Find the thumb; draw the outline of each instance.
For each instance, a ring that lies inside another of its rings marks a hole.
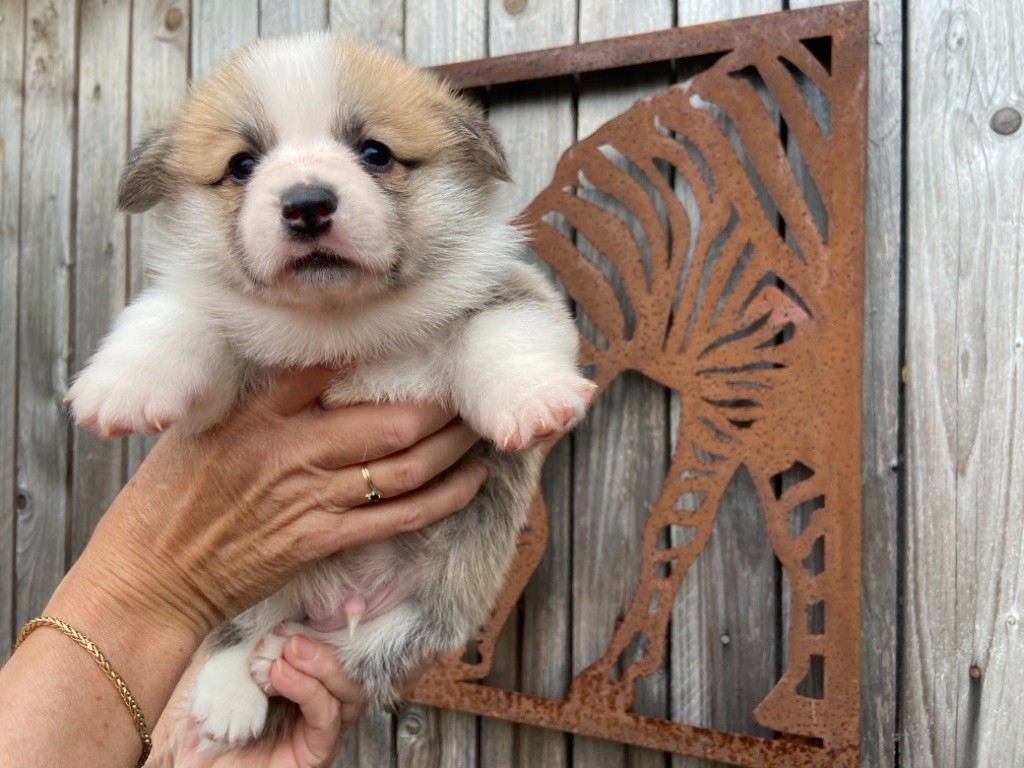
[[[273,376],[261,395],[271,409],[281,415],[291,415],[313,405],[339,373],[335,367],[316,366],[308,368],[283,370]]]
[[[278,659],[271,665],[270,676],[274,688],[283,696],[299,705],[301,716],[295,723],[292,741],[295,763],[302,768],[324,768],[330,764],[337,751],[340,738],[345,724],[342,718],[342,706],[318,680],[299,671],[282,659]]]

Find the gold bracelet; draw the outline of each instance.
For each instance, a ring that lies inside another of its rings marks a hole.
[[[139,768],[145,764],[152,748],[152,741],[141,709],[121,677],[113,668],[96,645],[77,630],[62,620],[47,616],[41,616],[28,622],[20,632],[15,645],[16,651],[32,631],[42,626],[49,626],[59,630],[71,638],[88,652],[114,685],[133,719],[135,727],[142,742],[142,752],[138,764]]]

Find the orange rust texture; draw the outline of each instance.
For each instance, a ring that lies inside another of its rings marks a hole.
[[[860,646],[860,456],[867,13],[862,3],[748,19],[721,58],[697,77],[642,100],[564,153],[551,183],[524,212],[535,251],[555,269],[578,309],[599,332],[583,335],[584,360],[602,391],[626,370],[636,370],[682,395],[677,447],[660,494],[646,518],[638,589],[605,654],[574,678],[564,702],[481,685],[489,670],[496,638],[544,553],[548,514],[539,493],[506,588],[478,639],[479,663],[452,657],[439,662],[417,688],[415,701],[748,766],[853,768],[858,762]],[[772,548],[786,575],[791,601],[787,667],[752,715],[756,723],[781,735],[768,739],[633,715],[634,682],[662,668],[672,604],[686,572],[708,542],[723,493],[742,464],[753,478]],[[812,670],[812,655],[824,665],[822,698],[800,695],[796,689]],[[789,161],[796,146],[821,203],[808,201]],[[808,629],[807,608],[820,603],[826,619],[818,635]],[[828,102],[828,120],[817,118],[805,96]],[[692,220],[677,193],[681,188],[700,210]],[[686,544],[672,544],[671,527],[690,530]],[[570,239],[556,223],[567,224],[583,238]],[[814,512],[800,525],[794,521],[810,505]],[[642,175],[654,190],[651,195],[635,181]],[[686,50],[688,30],[680,29],[680,49]],[[722,126],[730,126],[742,150],[731,141]],[[626,651],[633,646],[645,649],[638,659]]]

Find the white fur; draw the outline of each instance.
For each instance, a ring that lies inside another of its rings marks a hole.
[[[330,230],[318,240],[318,248],[334,252],[349,259],[357,268],[384,275],[395,259],[396,244],[394,236],[396,225],[389,200],[360,168],[354,154],[348,149],[321,140],[307,145],[281,144],[265,157],[248,183],[246,196],[240,217],[240,227],[247,265],[255,276],[268,283],[287,278],[287,266],[310,251],[309,243],[284,240],[280,220],[280,197],[289,189],[300,184],[326,185],[336,192],[339,202]]]
[[[87,368],[88,375],[79,377],[68,392],[78,421],[94,427],[103,435],[158,431],[187,418],[196,428],[207,426],[220,420],[233,402],[239,385],[240,366],[233,358],[225,338],[217,333],[211,318],[190,297],[162,290],[150,290],[120,313],[113,330]]]
[[[522,235],[507,223],[492,182],[473,180],[459,166],[422,167],[414,200],[404,212],[360,164],[354,151],[330,135],[344,98],[346,75],[320,34],[290,42],[272,41],[252,49],[244,60],[242,86],[256,91],[277,138],[246,185],[235,223],[208,187],[185,188],[154,210],[157,237],[149,246],[154,285],[125,311],[68,393],[77,418],[103,433],[152,432],[177,422],[190,429],[203,429],[226,415],[250,369],[335,363],[344,373],[327,395],[336,404],[366,401],[439,401],[453,404],[472,427],[501,448],[520,450],[579,421],[593,393],[576,369],[576,329],[541,276],[516,260]],[[351,671],[392,654],[416,654],[422,610],[400,602],[422,583],[445,584],[452,562],[437,553],[410,558],[410,546],[435,544],[426,533],[413,543],[384,542],[354,550],[313,569],[249,613],[246,642],[214,652],[198,674],[190,705],[207,745],[246,742],[263,727],[268,702],[252,676],[264,684],[284,642],[269,633],[280,623],[306,615],[331,631],[300,630],[333,643]],[[510,558],[516,526],[524,519],[537,462],[522,462],[515,509],[505,512],[500,551],[475,574],[455,563],[455,583],[438,589],[462,590],[443,633],[439,629],[431,652],[450,652],[487,612]],[[315,244],[353,265],[312,284],[298,280],[290,266],[314,247],[290,237],[281,224],[281,195],[296,184],[324,184],[338,193],[339,205],[330,230]],[[463,558],[482,548],[485,537],[464,536]],[[350,634],[352,605],[366,606],[358,628]],[[397,290],[388,282],[396,268],[403,271]],[[387,698],[386,679],[375,695]]]
[[[336,84],[344,75],[344,69],[340,68],[328,45],[329,39],[325,33],[313,33],[306,36],[265,40],[252,53],[247,62],[246,72],[281,141],[285,143],[311,144],[330,133],[331,122],[334,116],[324,105],[332,104],[336,95]]]
[[[580,377],[574,362],[578,341],[575,329],[567,323],[553,322],[551,314],[534,307],[505,307],[481,313],[469,326],[451,353],[454,402],[460,414],[482,434],[487,435],[501,448],[519,449],[532,444],[536,436],[558,432],[571,427],[582,417],[592,394],[591,384]]]
[[[190,694],[189,709],[199,728],[202,749],[215,749],[250,740],[259,734],[265,722],[268,706],[267,698],[250,673],[250,657],[256,642],[245,642],[211,655],[202,665]]]

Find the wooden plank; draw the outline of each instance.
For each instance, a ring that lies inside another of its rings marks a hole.
[[[188,0],[158,0],[154,2],[143,2],[136,0],[132,11],[131,76],[131,144],[136,143],[145,134],[169,122],[184,100],[189,75],[190,15]],[[146,282],[145,265],[145,242],[151,231],[151,225],[146,215],[128,218],[129,244],[129,292],[133,297],[141,292]],[[132,475],[156,440],[152,438],[133,436],[128,438],[127,473]]]
[[[429,723],[420,720],[418,711],[403,710],[400,722],[391,712],[371,712],[364,716],[346,735],[335,763],[336,768],[355,766],[366,768],[398,764],[400,754],[404,754],[405,765],[415,764],[421,752],[434,756],[438,753],[429,737],[437,727],[437,717],[430,716]],[[331,0],[329,7],[329,19],[332,32],[373,44],[394,55],[402,55],[404,48],[404,0],[381,0],[370,5],[352,0]]]
[[[0,114],[5,115],[0,137],[0,664],[10,655],[16,628],[14,614],[15,579],[15,539],[18,492],[16,488],[17,404],[17,356],[19,301],[21,160],[22,144],[23,92],[22,88],[26,13],[24,0],[13,0],[3,5],[3,18],[0,24]]]
[[[116,212],[116,189],[121,165],[128,150],[130,20],[131,0],[110,3],[97,0],[83,0],[80,6],[79,55],[76,222],[76,250],[74,292],[74,317],[72,370],[77,371],[83,367],[111,326],[114,318],[124,304],[127,279],[127,237],[125,217]],[[98,520],[123,485],[124,440],[103,441],[84,428],[72,432],[71,559],[79,556]]]
[[[1021,606],[1024,599],[1024,518],[1021,514],[1024,459],[1021,360],[1024,350],[1024,318],[1020,301],[1024,252],[1024,157],[1021,132],[1000,136],[989,125],[997,110],[1009,106],[1021,111],[1019,63],[1024,53],[1019,31],[1024,25],[1024,7],[1012,0],[980,5],[972,2],[932,0],[910,4],[908,11],[907,209],[907,507],[905,645],[902,685],[901,765],[909,766],[1009,766],[1024,763],[1024,732],[1020,727],[1020,692],[1024,687],[1024,644],[1021,640]]]
[[[762,21],[756,17],[743,17],[727,28],[713,24],[703,25],[698,28],[688,27],[685,34],[675,28],[631,35],[615,36],[585,43],[484,60],[471,60],[438,66],[439,74],[451,80],[456,87],[469,89],[604,71],[669,61],[729,50],[736,38],[755,34]],[[831,12],[810,10],[801,14],[801,23],[819,23]],[[847,0],[851,5],[862,0]]]
[[[371,4],[349,0],[330,0],[330,22],[331,30],[338,34],[369,42],[394,55],[402,55],[405,49],[405,0],[378,0]]]
[[[626,612],[636,590],[645,512],[659,495],[668,465],[668,398],[664,388],[634,373],[624,374],[606,390],[574,438],[574,487],[572,665],[574,676],[605,653],[618,619]],[[581,76],[578,109],[578,137],[584,137],[631,106],[632,102],[669,84],[669,68],[661,64],[627,75],[600,74]],[[580,43],[671,27],[674,21],[671,3],[647,0],[627,5],[608,0],[579,0]],[[662,754],[585,737],[573,739],[572,764],[576,766],[663,766],[666,760]],[[633,710],[639,714],[663,717],[668,715],[667,663],[663,670],[637,683]],[[588,319],[581,322],[585,330],[590,323]]]
[[[862,491],[863,495],[861,717],[861,766],[891,768],[896,765],[897,649],[899,581],[897,548],[900,540],[897,477],[900,384],[899,380],[900,276],[903,205],[902,199],[903,23],[901,6],[893,0],[872,0],[870,9],[869,66],[868,164],[866,201],[865,322],[864,326]],[[830,4],[830,0],[790,0],[793,8]]]
[[[825,205],[820,192],[806,164],[803,152],[792,132],[786,132],[785,136],[786,154],[795,179],[813,219],[826,233],[830,230]],[[804,75],[795,75],[795,83],[809,110],[823,124],[827,124],[831,112],[827,97]],[[787,667],[789,660],[789,646],[788,629],[793,621],[789,577],[783,572],[781,581],[782,589],[781,603],[782,615],[780,630],[783,637],[781,660],[782,668]],[[823,664],[820,668],[809,670],[805,679],[806,689],[802,692],[816,696],[824,696],[824,678],[826,671]],[[824,568],[824,550],[812,553],[804,562],[807,568],[820,570]],[[795,538],[809,521],[809,516],[798,516],[790,520],[790,532]],[[802,479],[787,471],[779,481],[784,492]],[[826,608],[821,615],[803,620],[812,622],[814,632],[825,632],[824,615]],[[797,247],[797,239],[790,228],[786,233],[786,242],[792,247]],[[813,7],[821,4],[816,0],[807,0],[801,7]]]
[[[771,735],[754,723],[751,714],[777,680],[777,621],[779,606],[777,564],[769,544],[763,514],[748,473],[741,471],[731,482],[719,506],[711,538],[683,582],[674,604],[672,620],[671,710],[673,719],[696,725],[761,736]],[[780,0],[747,0],[684,2],[677,2],[677,25],[689,26],[778,11],[783,8]],[[695,768],[717,764],[702,759],[673,755],[670,762],[673,768]],[[680,397],[672,396],[673,424],[679,421]],[[692,195],[685,187],[678,190],[685,207],[691,205]],[[691,76],[682,63],[679,78]],[[725,129],[731,137],[736,131],[730,127]]]
[[[22,183],[18,356],[18,431],[17,454],[18,502],[15,607],[15,624],[20,625],[40,612],[64,573],[68,507],[69,426],[61,402],[68,378],[70,285],[72,253],[75,62],[77,20],[74,6],[33,0],[27,6],[25,67],[22,167],[32,172]]]
[[[868,133],[863,387],[862,478],[863,509],[862,562],[861,765],[865,768],[895,768],[896,762],[899,653],[898,641],[901,580],[899,571],[902,518],[898,485],[901,382],[899,376],[901,312],[901,274],[904,212],[902,196],[903,170],[903,55],[904,23],[901,5],[897,0],[872,0],[870,13]]]
[[[193,0],[192,15],[191,76],[195,81],[206,78],[220,62],[236,49],[255,39],[258,35],[259,25],[259,0],[233,0],[229,2],[218,2],[214,0]]]
[[[406,4],[405,55],[409,62],[419,67],[487,56],[486,6],[476,0],[420,0]],[[420,730],[416,751],[399,749],[398,764],[401,768],[421,763],[407,760],[412,754],[442,768],[467,768],[478,764],[478,745],[479,719],[468,714],[423,708],[422,715],[428,725]],[[403,714],[399,729],[407,747],[414,739],[406,738]],[[428,742],[422,737],[436,733],[436,741]]]
[[[486,5],[476,0],[418,0],[407,4],[406,10],[405,39],[405,55],[408,61],[418,66],[427,66],[479,58],[487,56]]]
[[[548,508],[550,530],[547,551],[525,592],[519,628],[511,617],[508,630],[519,629],[518,644],[510,642],[498,657],[489,683],[562,699],[567,692],[570,675],[571,558],[572,514],[571,480],[572,438],[563,440],[546,461],[542,488]],[[576,139],[572,84],[566,82],[537,87],[530,84],[492,89],[489,117],[506,150],[515,183],[507,192],[511,211],[520,212],[550,181],[559,157]],[[520,13],[511,13],[502,0],[491,0],[489,8],[489,55],[495,56],[576,43],[577,13],[576,0],[559,0],[547,3],[528,3]],[[561,768],[567,765],[569,737],[563,733],[530,726],[517,726],[486,718],[481,721],[481,767],[503,768],[507,766]],[[517,670],[515,650],[522,662]]]
[[[259,36],[283,35],[323,29],[328,26],[328,11],[327,0],[260,0],[259,11]]]
[[[421,751],[435,755],[429,736],[437,725],[436,717],[422,724],[417,713],[403,710],[401,722],[390,712],[375,711],[367,714],[345,735],[335,764],[336,768],[373,768],[397,765],[402,750],[406,750],[406,759],[415,762]],[[351,37],[373,44],[394,55],[401,55],[404,48],[404,0],[381,0],[370,5],[354,0],[331,0],[328,8],[331,32]],[[425,739],[426,745],[421,749]]]

